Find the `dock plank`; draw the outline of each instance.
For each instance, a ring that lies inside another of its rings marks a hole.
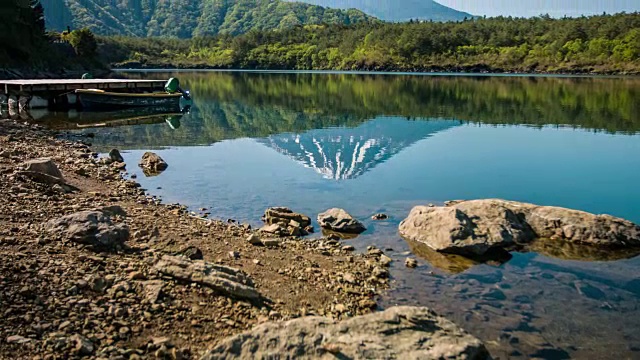
[[[21,85],[25,86],[34,85],[70,85],[74,84],[83,85],[91,84],[110,83],[160,83],[164,84],[167,80],[146,80],[124,79],[36,79],[30,80],[0,80],[0,85]]]

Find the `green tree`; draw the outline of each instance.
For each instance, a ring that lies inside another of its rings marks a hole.
[[[73,47],[77,55],[87,58],[90,58],[95,56],[97,49],[97,42],[95,37],[93,33],[87,27],[82,29],[72,31],[68,36],[68,41]]]

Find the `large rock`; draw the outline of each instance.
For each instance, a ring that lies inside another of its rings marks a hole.
[[[90,245],[99,248],[113,249],[124,244],[129,239],[129,230],[126,225],[116,224],[112,222],[108,212],[96,210],[90,211],[83,211],[61,217],[50,221],[46,223],[45,228],[48,233],[80,243]]]
[[[640,227],[628,221],[607,215],[597,215],[575,210],[493,199],[451,202],[446,207],[436,207],[418,206],[412,209],[409,215],[399,226],[400,234],[410,240],[421,242],[437,251],[470,255],[483,255],[493,248],[507,248],[513,245],[528,243],[538,238],[562,239],[573,242],[614,247],[640,246]]]
[[[355,219],[348,213],[345,210],[337,208],[332,208],[318,215],[317,220],[322,228],[341,233],[347,233],[358,234],[366,231],[366,227],[362,223]]]
[[[201,261],[194,261],[181,257],[164,255],[156,264],[154,268],[160,273],[184,282],[195,283],[208,287],[224,295],[242,299],[255,300],[259,300],[260,296],[249,277],[241,271],[233,268]]]
[[[572,242],[615,247],[630,247],[640,246],[640,226],[626,220],[608,215],[597,215],[581,211],[557,207],[541,206],[535,206],[525,212],[526,219],[539,238],[562,239]]]
[[[168,168],[168,164],[158,155],[152,152],[147,152],[143,155],[139,165],[143,170],[143,171],[146,176],[154,176],[159,174]]]
[[[427,308],[413,307],[395,307],[383,312],[357,317],[338,322],[322,317],[307,317],[286,322],[262,324],[250,331],[227,339],[204,355],[201,360],[244,359],[460,359],[471,360],[490,359],[490,356],[481,341],[470,335],[451,322],[439,316]]]
[[[438,207],[418,206],[413,208],[408,217],[400,225],[400,234],[408,239],[425,243],[433,249],[439,251],[475,255],[483,255],[493,247],[505,247],[520,243],[525,243],[534,239],[535,235],[530,227],[515,213],[503,203],[490,201],[488,202],[467,202],[458,204],[451,207]]]
[[[59,179],[64,179],[62,174],[56,165],[51,159],[47,158],[41,158],[28,161],[24,164],[24,170],[28,172],[33,172],[47,175]]]
[[[293,212],[291,209],[284,207],[271,207],[273,208],[268,208],[263,216],[263,221],[267,224],[278,224],[282,225],[287,226],[292,222],[290,221],[295,221],[299,227],[303,228],[309,226],[312,222],[308,216],[298,213]]]

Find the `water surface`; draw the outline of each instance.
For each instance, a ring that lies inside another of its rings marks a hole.
[[[640,223],[640,100],[640,78],[385,76],[358,74],[209,72],[176,74],[195,99],[189,114],[152,116],[130,122],[131,114],[108,116],[121,118],[117,126],[77,130],[77,126],[98,121],[85,114],[64,115],[66,122],[59,122],[60,115],[33,112],[33,117],[51,126],[96,134],[91,141],[104,152],[113,147],[121,149],[128,164],[135,164],[144,152],[152,148],[171,165],[161,176],[147,178],[134,166],[128,166],[145,188],[169,202],[181,202],[195,209],[207,208],[213,218],[231,218],[257,225],[265,207],[283,205],[312,216],[330,207],[342,207],[365,222],[369,230],[351,242],[361,249],[373,243],[385,249],[394,260],[392,289],[380,303],[384,307],[397,304],[428,305],[485,341],[494,355],[500,358],[640,358],[639,260],[631,253],[611,253],[559,243],[541,244],[529,252],[512,254],[512,258],[483,264],[431,252],[423,246],[407,243],[397,235],[397,226],[413,206],[455,199],[498,198],[568,207],[598,213],[607,213]],[[406,270],[402,263],[410,252],[421,260],[419,269]],[[390,221],[376,222],[369,220],[372,213],[388,213]],[[132,73],[134,77],[168,77],[164,74]]]

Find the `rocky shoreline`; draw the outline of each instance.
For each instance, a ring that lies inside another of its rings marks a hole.
[[[365,254],[358,254],[335,238],[305,240],[282,233],[265,241],[251,241],[266,235],[234,221],[214,221],[189,213],[184,206],[161,204],[132,180],[125,180],[122,175],[128,164],[98,157],[85,142],[66,139],[42,127],[10,120],[0,120],[0,192],[4,195],[0,207],[0,299],[3,314],[0,318],[0,357],[40,359],[85,358],[118,359],[197,359],[229,337],[252,329],[262,323],[277,323],[310,316],[330,322],[375,313],[377,296],[389,286],[388,258],[380,249],[372,248]],[[438,333],[440,337],[456,340],[464,332],[447,323]],[[475,338],[469,337],[475,358],[486,358],[486,350]],[[398,352],[391,346],[385,354]]]

